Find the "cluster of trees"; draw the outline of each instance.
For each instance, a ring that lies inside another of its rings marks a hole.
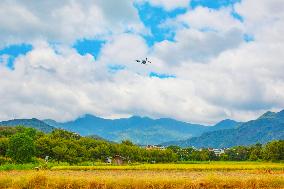
[[[284,140],[273,141],[263,146],[260,143],[249,147],[241,146],[231,148],[225,150],[225,153],[220,156],[216,156],[214,152],[207,149],[198,150],[193,148],[181,148],[177,146],[170,146],[164,150],[145,150],[147,149],[135,145],[129,141],[124,141],[119,144],[89,137],[83,137],[77,134],[63,130],[55,130],[49,134],[46,134],[38,131],[32,128],[20,127],[0,127],[0,164],[8,160],[18,163],[25,163],[34,161],[36,157],[43,159],[48,155],[52,161],[65,162],[72,164],[89,161],[104,161],[108,157],[112,157],[116,155],[120,155],[133,162],[165,162],[188,161],[228,160],[242,161],[245,160],[271,160],[273,161],[284,160]]]
[[[219,161],[217,160],[228,161],[279,161],[284,160],[284,140],[277,141],[272,141],[266,144],[267,145],[257,144],[249,146],[238,146],[226,149],[224,149],[224,153],[218,156],[210,149],[196,149],[191,147],[187,148],[181,148],[177,146],[169,146],[168,149],[170,149],[178,155],[179,160],[186,161],[205,161],[212,160]]]
[[[73,164],[89,161],[104,161],[108,157],[112,157],[116,155],[120,155],[126,158],[126,160],[130,160],[136,162],[170,162],[178,160],[178,156],[170,149],[162,150],[147,150],[135,145],[129,141],[124,141],[119,144],[87,137],[83,137],[78,134],[59,129],[54,131],[49,134],[45,134],[34,129],[22,127],[0,127],[0,157],[5,158],[10,158],[15,162],[20,163],[24,163],[33,161],[35,157],[43,159],[47,156],[49,156],[51,160],[59,162],[66,162]]]

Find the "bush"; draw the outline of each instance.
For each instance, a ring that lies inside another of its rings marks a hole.
[[[12,159],[10,158],[4,157],[0,157],[0,165],[2,165],[12,163]]]
[[[33,157],[34,157],[35,151],[35,147],[33,139],[28,135],[25,133],[19,133],[12,136],[9,141],[7,155],[12,158],[15,162],[20,163],[24,163],[31,162]]]

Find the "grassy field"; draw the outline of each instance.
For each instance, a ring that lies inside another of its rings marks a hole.
[[[135,189],[152,189],[156,188],[160,189],[183,188],[260,188],[284,188],[284,164],[270,163],[252,163],[248,162],[238,163],[231,163],[215,162],[207,164],[150,164],[130,166],[99,166],[81,167],[70,166],[62,167],[54,167],[50,170],[39,170],[41,171],[28,170],[0,171],[0,188],[75,188],[120,189],[124,188]]]
[[[223,171],[246,170],[267,170],[265,171],[274,170],[280,170],[284,171],[284,163],[279,163],[257,162],[206,162],[201,163],[185,164],[141,164],[135,165],[115,166],[111,165],[107,166],[108,165],[90,166],[56,166],[51,169],[54,170],[178,170],[199,171]]]

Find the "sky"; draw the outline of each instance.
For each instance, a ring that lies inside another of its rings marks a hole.
[[[34,0],[1,0],[0,8],[0,120],[24,118],[54,119],[58,121],[73,120],[85,114],[91,114],[106,118],[120,118],[135,115],[157,118],[166,117],[193,123],[213,124],[223,119],[231,119],[242,121],[254,119],[269,110],[276,111],[284,109],[284,0],[124,0],[61,0],[38,1]],[[134,60],[150,58],[151,64],[141,65]]]

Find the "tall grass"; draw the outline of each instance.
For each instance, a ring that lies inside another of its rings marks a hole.
[[[27,188],[32,189],[45,188],[49,189],[54,188],[78,188],[101,189],[123,189],[127,188],[132,189],[151,189],[155,188],[160,189],[194,188],[199,189],[216,188],[284,188],[284,179],[283,172],[279,171],[276,171],[270,174],[261,172],[242,171],[226,172],[199,172],[177,171],[160,171],[138,170],[133,171],[119,170],[103,170],[99,171],[41,171],[37,172],[33,171],[10,171],[0,175],[0,188]]]

